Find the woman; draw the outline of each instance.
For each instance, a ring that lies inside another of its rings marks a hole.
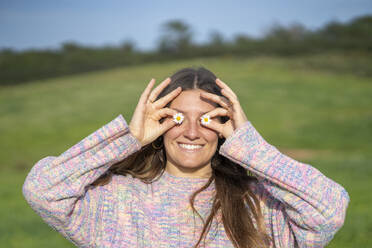
[[[151,80],[141,96],[129,126],[121,115],[57,157],[47,157],[41,160],[33,167],[26,180],[23,189],[24,196],[35,211],[50,225],[79,247],[288,247],[324,247],[343,224],[349,197],[344,188],[322,174],[311,166],[291,159],[266,142],[247,119],[234,92],[211,72],[203,68],[196,69],[186,68],[179,71],[152,90],[155,80]]]

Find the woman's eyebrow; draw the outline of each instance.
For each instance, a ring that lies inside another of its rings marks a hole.
[[[176,108],[170,108],[173,109],[179,112],[184,113],[184,111],[182,111]]]
[[[173,109],[184,114],[185,114],[185,112],[176,108],[171,108]],[[202,112],[201,110],[199,113],[202,115],[209,112],[211,111]]]

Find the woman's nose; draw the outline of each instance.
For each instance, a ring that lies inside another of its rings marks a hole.
[[[190,121],[185,125],[184,136],[189,139],[192,140],[198,139],[200,137],[199,130],[199,126],[197,122],[198,121]]]

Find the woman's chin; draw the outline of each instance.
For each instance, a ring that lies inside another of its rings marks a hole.
[[[176,163],[171,165],[167,165],[167,167],[174,167],[172,168],[168,168],[168,171],[173,172],[175,172],[172,174],[178,174],[182,176],[182,174],[186,174],[183,176],[192,176],[199,177],[201,176],[205,178],[206,174],[210,175],[211,168],[210,167],[210,163],[198,163],[194,161],[188,161],[186,160],[181,163],[183,164],[178,164]]]

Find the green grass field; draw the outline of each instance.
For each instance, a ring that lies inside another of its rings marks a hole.
[[[344,66],[352,63],[351,59],[344,63],[347,57],[334,55],[331,60],[328,55],[320,56],[288,58],[255,57],[246,59],[225,57],[221,58],[198,59],[162,64],[153,64],[64,77],[30,83],[13,87],[0,87],[0,183],[0,247],[32,248],[49,247],[59,248],[74,247],[70,243],[44,223],[41,219],[27,204],[22,195],[22,186],[27,173],[38,160],[49,155],[57,156],[88,135],[121,114],[129,121],[140,94],[147,83],[153,77],[160,81],[182,67],[195,65],[204,66],[213,71],[237,93],[248,118],[265,139],[284,153],[298,160],[312,165],[329,177],[344,186],[349,193],[351,199],[344,226],[336,235],[328,247],[338,248],[355,247],[371,247],[372,225],[371,199],[372,179],[372,79],[355,75],[352,70],[333,70],[338,63]],[[329,66],[313,66],[317,64]]]

